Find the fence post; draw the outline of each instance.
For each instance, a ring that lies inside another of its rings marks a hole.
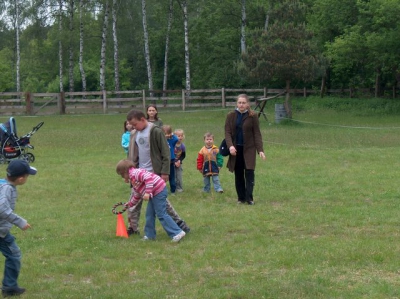
[[[303,96],[306,97],[307,97],[307,91],[305,86],[303,89]]]
[[[225,92],[225,88],[222,88],[221,92],[222,104],[222,108],[226,108],[226,101]]]
[[[146,96],[144,88],[142,91],[142,103],[143,107],[142,110],[145,110],[146,108]]]
[[[265,99],[267,96],[267,91],[268,91],[266,87],[264,87],[263,96]]]
[[[33,104],[32,93],[30,92],[26,92],[25,95],[26,110],[26,114],[29,115],[33,115]]]
[[[102,90],[103,102],[103,113],[106,114],[107,112],[107,99],[106,90]]]
[[[186,101],[185,102],[186,97],[185,90],[182,89],[182,110],[185,111],[185,107]]]
[[[59,113],[62,115],[66,114],[66,107],[65,92],[60,92],[58,96],[58,103]]]

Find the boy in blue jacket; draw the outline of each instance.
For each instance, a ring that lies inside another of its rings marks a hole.
[[[4,277],[2,283],[2,293],[3,297],[14,296],[18,296],[25,292],[25,289],[19,287],[17,282],[20,271],[21,263],[21,253],[20,249],[16,243],[15,238],[10,232],[11,227],[14,225],[23,230],[26,230],[31,227],[25,219],[14,213],[15,206],[17,198],[17,186],[25,184],[29,175],[35,175],[37,171],[35,168],[29,166],[28,161],[16,159],[10,162],[7,169],[7,176],[0,186],[0,250],[6,259],[5,262]]]

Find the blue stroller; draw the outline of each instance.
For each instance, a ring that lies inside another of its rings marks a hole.
[[[17,159],[23,159],[30,163],[35,161],[35,156],[28,151],[35,148],[30,143],[30,139],[33,134],[45,123],[41,122],[37,125],[28,133],[21,137],[17,137],[17,131],[15,119],[12,116],[8,121],[0,125],[0,164],[8,163],[12,160]]]

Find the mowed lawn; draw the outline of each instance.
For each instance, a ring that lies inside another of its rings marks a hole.
[[[237,205],[233,174],[223,167],[220,176],[224,194],[202,194],[202,177],[196,169],[197,152],[203,145],[203,134],[208,131],[214,133],[216,145],[222,140],[225,117],[229,109],[184,112],[160,109],[159,113],[165,124],[184,129],[186,137],[187,155],[184,161],[184,193],[169,197],[175,208],[193,230],[178,244],[172,243],[157,222],[157,241],[144,243],[138,235],[127,239],[115,236],[117,216],[110,212],[114,204],[129,199],[129,188],[115,172],[115,164],[125,156],[120,144],[125,115],[97,115],[16,117],[19,136],[24,134],[42,120],[45,124],[31,139],[36,160],[33,164],[39,172],[20,188],[16,212],[28,220],[34,229],[24,232],[14,227],[12,231],[23,253],[23,261],[19,284],[28,289],[22,298],[293,298],[400,298],[399,245],[399,215],[400,123],[397,115],[378,115],[348,111],[338,112],[330,109],[294,110],[293,121],[275,124],[272,106],[267,109],[268,120],[260,119],[267,161],[257,158],[255,197],[255,206]],[[1,175],[5,175],[6,165],[0,165]],[[143,208],[141,222],[142,229],[145,221]],[[0,268],[5,264],[1,258]],[[8,119],[1,117],[0,123]]]

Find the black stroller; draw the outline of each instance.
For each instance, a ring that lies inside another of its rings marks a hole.
[[[0,164],[8,163],[12,160],[17,159],[21,159],[25,160],[30,163],[35,161],[35,156],[28,151],[35,148],[30,143],[30,139],[33,134],[45,123],[41,122],[37,125],[28,133],[21,137],[17,137],[17,130],[15,120],[12,116],[8,121],[0,125]]]

